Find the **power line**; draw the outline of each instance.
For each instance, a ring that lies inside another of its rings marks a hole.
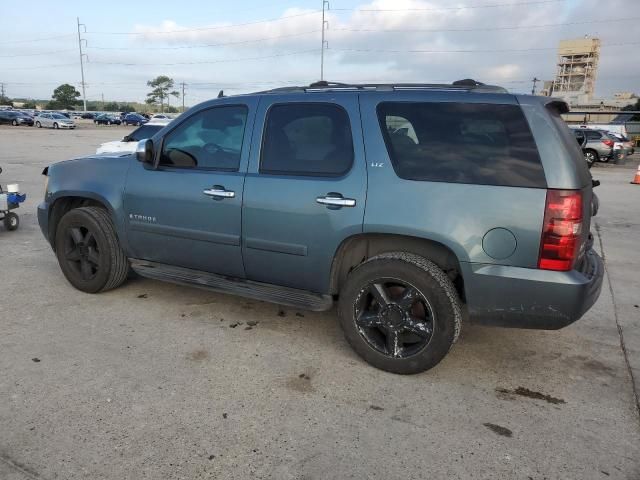
[[[378,12],[409,12],[432,11],[466,10],[507,7],[517,6],[534,5],[546,4],[564,2],[568,0],[532,0],[530,1],[518,2],[502,3],[478,5],[473,5],[449,7],[436,7],[392,9],[371,9],[349,8],[334,8],[335,11],[346,11],[369,12],[373,13]]]
[[[75,34],[61,34],[59,35],[55,35],[55,36],[36,38],[37,39],[20,40],[6,41],[0,42],[0,44],[7,44],[26,43],[39,42],[41,41],[54,39],[70,37],[75,37]]]
[[[319,32],[320,29],[291,34],[286,34],[255,39],[251,40],[227,42],[222,43],[189,45],[162,47],[105,47],[95,46],[89,47],[90,49],[103,50],[169,50],[186,49],[201,48],[218,47],[243,44],[256,43],[276,39],[296,37],[307,35]]]
[[[484,31],[507,30],[515,30],[535,28],[542,28],[568,26],[578,25],[595,24],[629,21],[635,21],[640,20],[640,17],[628,17],[625,18],[594,20],[575,22],[569,22],[549,24],[529,25],[521,25],[497,27],[461,28],[429,29],[384,29],[362,28],[335,28],[331,31],[367,32],[386,33],[427,33],[450,32],[473,32]]]
[[[555,47],[546,47],[515,49],[467,49],[445,50],[401,49],[403,50],[377,49],[340,48],[332,48],[333,51],[346,52],[375,53],[392,53],[396,54],[401,53],[434,53],[438,54],[443,53],[506,53],[515,52],[519,53],[526,52],[540,52],[552,50],[556,50],[557,46]],[[601,47],[612,47],[634,45],[640,44],[640,42],[621,42],[623,43],[601,44]]]
[[[222,63],[239,62],[253,60],[259,60],[273,58],[303,54],[315,51],[315,49],[309,49],[293,52],[286,52],[269,55],[249,57],[226,59],[222,59],[207,61],[186,62],[164,63],[136,63],[114,62],[91,62],[91,64],[110,65],[133,66],[167,66],[190,65],[200,65]]]
[[[285,16],[270,19],[253,21],[249,22],[225,25],[220,25],[209,27],[202,27],[186,29],[155,31],[133,32],[111,32],[89,31],[88,34],[119,35],[138,35],[161,34],[169,34],[202,31],[215,30],[233,28],[280,21],[292,18],[296,18],[316,14],[321,12],[321,9],[307,12]]]
[[[26,54],[6,55],[4,55],[0,56],[0,58],[8,58],[25,57],[34,56],[47,55],[68,52],[75,51],[75,49],[66,49],[64,50],[59,50],[43,52]]]

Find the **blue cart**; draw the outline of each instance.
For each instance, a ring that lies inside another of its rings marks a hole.
[[[16,213],[11,211],[19,207],[19,204],[26,200],[26,194],[21,194],[18,192],[13,191],[7,192],[3,191],[1,184],[0,186],[0,220],[2,220],[6,229],[10,231],[16,230],[19,225],[19,217]],[[3,171],[0,167],[0,173]]]

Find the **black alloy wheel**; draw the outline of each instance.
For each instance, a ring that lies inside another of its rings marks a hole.
[[[414,286],[404,281],[392,278],[381,278],[375,280],[362,288],[356,298],[353,317],[359,332],[370,347],[391,358],[406,358],[418,353],[428,346],[433,333],[434,323],[434,312],[427,298]]]
[[[85,282],[91,281],[97,274],[101,266],[100,249],[94,234],[85,227],[79,226],[71,226],[64,231],[64,246],[63,257],[69,269]]]

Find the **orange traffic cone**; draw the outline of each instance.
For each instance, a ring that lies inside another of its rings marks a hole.
[[[640,165],[638,165],[638,168],[635,174],[634,178],[632,182],[629,183],[633,184],[637,184],[640,185]]]

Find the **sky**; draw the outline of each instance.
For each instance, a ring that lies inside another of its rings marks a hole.
[[[127,1],[109,0],[105,2],[32,0],[26,2],[3,2],[0,42],[0,80],[8,97],[49,98],[55,86],[69,82],[81,90],[77,22],[80,17],[83,46],[89,60],[85,63],[86,98],[97,100],[143,101],[149,90],[146,81],[162,74],[173,78],[179,91],[185,82],[185,104],[192,105],[216,96],[222,88],[226,94],[242,93],[290,85],[305,85],[320,79],[322,0],[206,1],[182,0]],[[600,38],[602,44],[596,89],[597,97],[609,97],[618,90],[640,93],[640,13],[637,0],[329,0],[327,15],[324,79],[339,82],[409,82],[440,83],[465,78],[501,85],[515,92],[530,92],[533,77],[546,80],[554,77],[558,40],[588,36]]]

